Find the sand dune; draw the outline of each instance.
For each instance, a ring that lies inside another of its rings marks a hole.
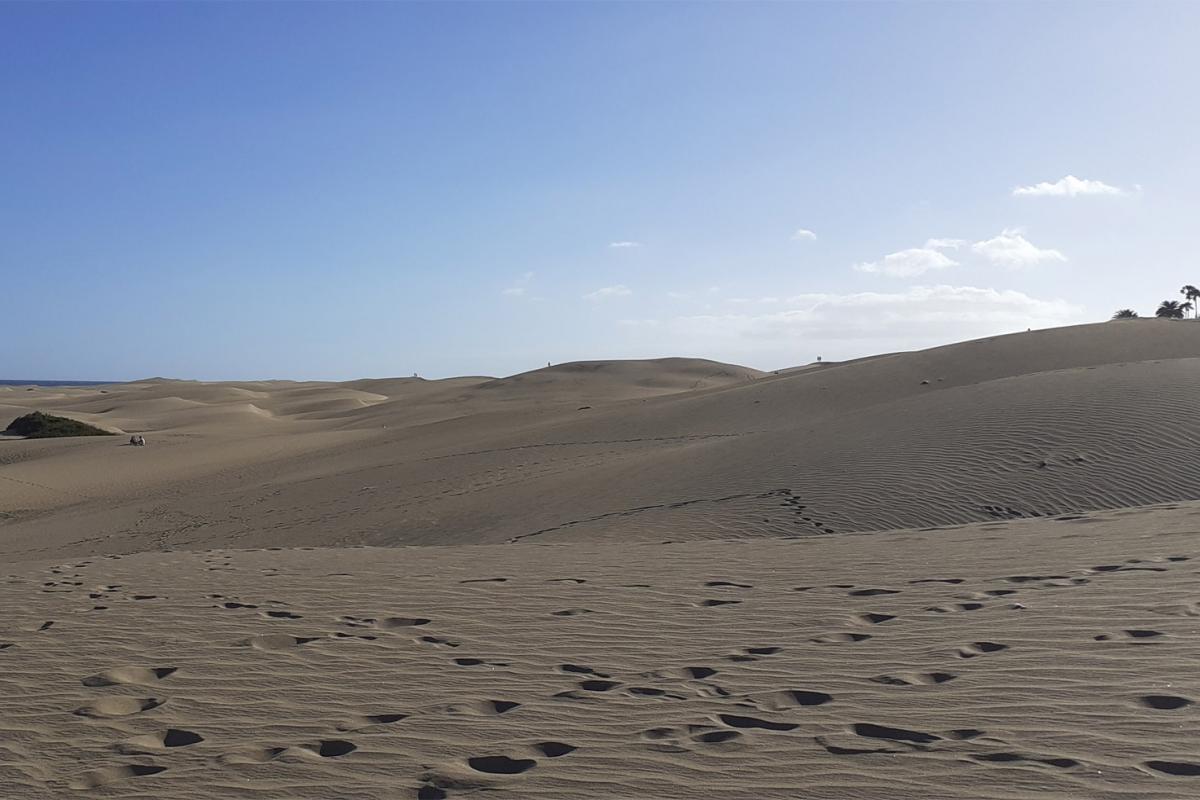
[[[291,383],[205,384],[160,381],[96,388],[8,393],[8,413],[37,408],[148,435],[152,447],[132,451],[110,440],[6,447],[4,551],[33,558],[42,553],[136,552],[150,529],[168,546],[485,543],[536,538],[545,541],[774,537],[920,527],[1158,503],[1193,498],[1200,492],[1200,469],[1187,444],[1200,436],[1194,398],[1200,395],[1200,325],[1144,321],[1038,331],[776,374],[702,361],[580,362],[499,379],[357,381],[350,384]]]
[[[1200,673],[1184,666],[1197,658],[1195,582],[1200,505],[1168,507],[976,525],[951,530],[670,545],[577,543],[569,547],[502,546],[181,552],[24,564],[6,569],[0,597],[9,614],[0,644],[0,783],[12,797],[336,797],[667,798],[1181,798],[1194,796],[1200,768],[1194,745]]]
[[[123,437],[0,442],[0,797],[359,798],[874,798],[1193,798],[1200,789],[1197,734],[1200,529],[1200,324],[1142,321],[1041,331],[770,373],[694,359],[565,364],[505,378],[369,379],[345,383],[144,381],[102,387],[0,388],[0,412],[13,416],[37,409],[147,436],[149,447],[130,448]]]

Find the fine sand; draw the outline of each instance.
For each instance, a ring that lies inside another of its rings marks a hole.
[[[572,363],[507,378],[393,379],[339,383],[147,381],[101,387],[0,387],[0,422],[35,409],[88,421],[125,436],[0,443],[0,797],[289,798],[1188,798],[1200,796],[1200,501],[1200,325],[1146,320],[1040,331],[772,374],[701,360]],[[125,444],[136,431],[148,447]]]

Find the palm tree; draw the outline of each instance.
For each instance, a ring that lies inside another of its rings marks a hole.
[[[1185,285],[1180,289],[1180,293],[1185,296],[1186,300],[1190,303],[1194,312],[1194,317],[1200,317],[1200,303],[1196,303],[1200,298],[1200,289],[1192,285]]]
[[[1113,314],[1112,319],[1118,320],[1123,319],[1132,319],[1140,317],[1135,310],[1129,309],[1121,309]]]
[[[1192,307],[1189,303],[1182,304],[1178,301],[1170,300],[1164,300],[1159,306],[1156,311],[1156,317],[1160,318],[1175,319],[1180,319],[1184,318],[1186,308]]]

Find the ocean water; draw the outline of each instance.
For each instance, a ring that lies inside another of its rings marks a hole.
[[[86,381],[42,380],[10,380],[0,379],[0,385],[13,386],[80,386],[103,385],[111,383],[117,383],[117,381]]]

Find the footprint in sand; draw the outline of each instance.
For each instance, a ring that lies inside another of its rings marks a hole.
[[[415,640],[418,644],[424,644],[441,647],[454,648],[461,646],[461,642],[439,637],[431,636],[422,636]]]
[[[744,648],[739,652],[725,656],[728,660],[736,662],[750,662],[760,660],[760,657],[774,654],[779,652],[784,648],[773,646],[764,646],[760,647],[750,647]]]
[[[575,746],[560,742],[550,741],[536,743],[533,747],[536,751],[549,758],[558,758],[569,754],[579,749]]]
[[[663,689],[652,687],[628,687],[626,691],[632,696],[641,698],[652,697],[676,700],[684,700],[688,698],[685,695],[669,692]]]
[[[809,640],[815,643],[824,644],[849,643],[855,643],[865,641],[872,638],[870,634],[856,633],[835,633],[823,635]]]
[[[1096,641],[1108,641],[1118,638],[1132,640],[1128,643],[1135,644],[1154,644],[1166,636],[1161,632],[1156,630],[1146,629],[1126,629],[1115,635],[1103,634],[1092,637]]]
[[[111,767],[86,773],[68,784],[69,788],[76,790],[84,790],[98,788],[123,781],[135,777],[142,777],[163,773],[168,768],[154,765],[125,765],[123,766]]]
[[[128,684],[139,685],[150,685],[175,673],[178,668],[174,667],[146,668],[138,667],[118,667],[81,679],[82,685],[89,687],[99,687]]]
[[[427,618],[415,617],[388,617],[376,620],[370,620],[376,627],[387,630],[392,629],[409,627],[422,626],[429,624],[431,620]]]
[[[1159,710],[1176,710],[1193,705],[1194,701],[1183,697],[1168,695],[1146,695],[1138,698],[1138,703],[1148,708]]]
[[[562,664],[557,666],[559,670],[565,673],[578,674],[585,674],[592,675],[598,678],[609,678],[610,675],[599,672],[592,668],[584,665],[568,664]]]
[[[824,692],[808,690],[782,690],[766,695],[749,697],[749,699],[755,706],[764,710],[777,711],[801,707],[819,706],[831,703],[834,698],[829,694]]]
[[[197,733],[181,729],[170,728],[165,731],[133,737],[115,746],[117,752],[127,755],[134,755],[151,754],[156,751],[164,749],[190,746],[205,741],[204,737]]]
[[[349,741],[336,739],[321,740],[314,744],[300,746],[298,749],[314,754],[322,758],[336,758],[345,756],[358,749],[356,745]]]
[[[406,719],[411,715],[403,713],[383,713],[381,714],[359,716],[337,725],[336,730],[343,732],[353,732],[376,726],[393,724]]]
[[[983,603],[975,602],[961,603],[948,606],[931,606],[924,609],[926,612],[935,613],[949,613],[973,611],[979,610],[985,607]]]
[[[86,706],[79,708],[72,712],[77,716],[93,718],[107,718],[127,716],[156,708],[166,702],[155,698],[115,697],[103,697]]]
[[[894,675],[881,675],[868,679],[874,682],[887,685],[903,686],[934,685],[952,681],[958,677],[954,673],[944,672],[925,672],[923,673],[902,673]]]
[[[869,612],[855,615],[855,621],[865,624],[869,624],[874,625],[884,623],[896,619],[896,615],[880,613],[873,613]]]
[[[779,722],[752,717],[728,714],[718,714],[717,718],[724,724],[734,728],[749,729],[759,729],[773,731],[788,731],[796,729],[799,724]]]
[[[675,727],[666,726],[648,729],[641,732],[639,736],[651,749],[662,752],[672,752],[681,753],[691,751],[685,742],[709,745],[738,742],[743,736],[739,731],[720,728],[714,725],[698,724],[688,724]]]
[[[522,703],[500,700],[483,700],[457,703],[441,704],[424,709],[428,713],[442,713],[457,716],[487,716],[502,715],[520,707]]]
[[[1144,766],[1157,773],[1181,777],[1200,777],[1200,763],[1160,760],[1151,760],[1144,762]]]
[[[996,752],[998,753],[976,754],[967,756],[975,761],[987,763],[1018,763],[1050,766],[1062,769],[1067,769],[1078,766],[1080,762],[1074,759],[1063,757],[1047,757],[1035,756],[1011,752]]]
[[[999,652],[1008,649],[1008,645],[990,642],[975,642],[958,649],[957,653],[959,657],[966,659],[977,657],[986,654]]]
[[[885,726],[869,723],[854,723],[851,730],[857,735],[863,737],[881,739],[913,745],[921,745],[939,741],[942,737],[929,733]]]
[[[455,658],[454,663],[459,666],[466,667],[482,666],[499,667],[506,667],[510,665],[509,662],[488,661],[477,658],[468,658]]]
[[[238,641],[234,646],[243,647],[250,647],[257,650],[270,652],[277,651],[283,651],[315,641],[321,637],[298,637],[282,634],[267,634],[252,637]]]
[[[475,771],[484,773],[509,775],[523,773],[537,766],[537,761],[533,759],[512,758],[502,755],[490,755],[486,756],[471,757],[467,759],[467,765]]]

